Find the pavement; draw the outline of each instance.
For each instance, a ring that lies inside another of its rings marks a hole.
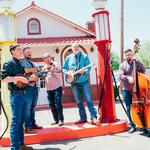
[[[139,131],[134,132],[136,133],[130,134],[127,132],[120,133],[116,134],[100,136],[80,139],[70,140],[55,142],[46,143],[42,143],[31,145],[34,149],[35,150],[114,150],[118,149],[123,150],[150,150],[150,138]],[[52,116],[50,110],[46,109],[48,110],[39,110],[36,112],[36,116],[37,124],[40,125],[45,126],[53,122]],[[71,108],[64,108],[64,114],[65,122],[74,122],[78,120],[79,118],[78,114],[78,110],[75,106]],[[116,102],[116,115],[118,119],[127,119],[126,115],[121,106],[119,102]],[[9,147],[5,148],[3,146],[0,150],[9,150],[10,148]],[[89,120],[90,118],[89,111],[88,111],[86,106],[86,110]],[[1,116],[0,118],[0,123],[1,121]]]

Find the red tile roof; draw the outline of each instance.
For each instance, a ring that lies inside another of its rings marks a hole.
[[[94,37],[90,37],[81,36],[77,37],[55,37],[39,38],[17,38],[17,43],[20,44],[60,44],[71,43],[76,41],[77,42],[85,42],[85,43],[94,41],[95,39]]]

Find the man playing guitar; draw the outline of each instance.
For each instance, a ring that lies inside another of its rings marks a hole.
[[[97,112],[93,104],[93,103],[90,92],[90,88],[88,82],[88,74],[90,71],[91,67],[87,65],[91,64],[90,63],[88,56],[80,51],[80,47],[78,43],[73,43],[72,47],[73,53],[67,57],[63,66],[63,73],[65,74],[66,78],[67,81],[69,79],[67,78],[73,79],[75,75],[76,80],[73,81],[75,82],[70,82],[71,84],[71,88],[76,102],[79,109],[79,111],[80,119],[76,122],[74,123],[78,124],[87,122],[87,116],[81,95],[81,91],[79,90],[82,90],[83,94],[84,94],[87,105],[91,115],[91,120],[93,124],[96,124],[97,122]],[[78,71],[78,74],[74,75],[76,74],[73,73],[77,71]],[[89,67],[84,67],[87,66]]]
[[[38,89],[37,81],[38,83],[38,76],[37,78],[36,74],[38,71],[39,70],[37,64],[35,64],[35,63],[31,61],[32,56],[32,52],[30,47],[26,47],[24,48],[23,49],[23,54],[25,59],[27,63],[27,65],[26,63],[27,68],[25,68],[25,72],[29,74],[31,74],[31,76],[29,76],[29,83],[26,87],[26,92],[25,96],[26,102],[26,109],[25,126],[25,132],[28,133],[36,133],[31,129],[42,129],[42,126],[40,126],[36,124],[35,115],[35,108],[37,104],[39,90]]]

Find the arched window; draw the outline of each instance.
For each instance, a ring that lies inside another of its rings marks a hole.
[[[32,35],[35,34],[41,34],[41,28],[40,21],[39,20],[35,18],[30,18],[32,19],[29,19],[27,24],[28,32],[29,36],[31,33]]]

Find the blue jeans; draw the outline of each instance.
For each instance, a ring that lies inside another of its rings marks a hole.
[[[63,111],[62,100],[61,102],[62,98],[62,87],[60,87],[54,90],[48,91],[47,92],[47,97],[49,102],[49,106],[50,106],[53,117],[56,122],[60,121],[59,120],[63,122],[64,120]]]
[[[89,81],[87,81],[80,83],[71,85],[72,91],[76,102],[79,109],[79,111],[80,119],[85,120],[87,120],[87,116],[83,102],[81,95],[81,92],[83,92],[88,108],[90,112],[91,118],[91,119],[93,118],[97,118],[97,112],[95,108],[91,97],[90,88],[88,82]]]
[[[130,107],[132,103],[132,97],[130,91],[126,90],[122,90],[122,95],[125,101],[125,103],[128,115],[130,125],[132,126],[130,127],[135,127],[135,126],[132,120],[130,111]]]
[[[36,124],[35,115],[35,108],[37,104],[38,94],[38,87],[27,86],[26,89],[25,101],[26,103],[26,109],[25,124],[25,128],[31,128],[32,125]]]
[[[10,96],[10,102],[12,114],[12,120],[10,129],[11,145],[11,150],[17,150],[19,149],[19,145],[20,145],[24,144],[24,132],[23,125],[25,118],[25,94],[21,93],[15,94],[17,93],[11,93]]]

